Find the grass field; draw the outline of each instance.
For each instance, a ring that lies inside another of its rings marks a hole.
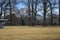
[[[60,27],[33,27],[21,26],[11,26],[13,27],[6,26],[8,27],[4,27],[3,29],[0,29],[0,40],[60,40]]]

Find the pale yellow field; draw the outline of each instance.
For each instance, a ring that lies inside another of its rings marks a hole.
[[[3,29],[0,29],[0,40],[60,40],[60,27],[33,27],[21,26],[11,26],[13,27],[6,26],[8,27],[4,27]]]

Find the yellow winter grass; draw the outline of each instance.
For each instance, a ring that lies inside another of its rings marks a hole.
[[[11,27],[7,26],[6,28],[6,26],[2,29],[0,29],[0,40],[60,40],[60,27],[34,27],[22,26],[13,26]]]

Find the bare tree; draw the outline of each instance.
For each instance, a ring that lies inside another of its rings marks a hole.
[[[35,23],[36,19],[37,11],[38,0],[35,0],[35,4],[34,13],[34,24],[37,24]]]
[[[43,25],[46,25],[46,19],[47,7],[47,0],[43,0],[43,4],[44,10],[44,16],[43,20],[44,18]]]
[[[53,0],[54,2],[52,4],[52,0],[48,0],[47,0],[49,4],[51,13],[51,25],[53,25],[53,13],[54,9],[58,8],[54,6],[57,4],[56,1],[57,0]]]
[[[11,17],[12,13],[11,11],[13,7],[14,9],[16,4],[17,4],[17,0],[2,0],[1,3],[1,14],[3,14],[3,12],[5,12],[4,15],[7,13],[4,11],[8,10],[11,12],[9,12],[10,14],[10,20],[12,20],[12,15]],[[12,26],[12,21],[10,23]]]
[[[28,0],[28,6],[27,4],[28,8],[29,20],[29,25],[31,25],[31,16],[30,11],[31,13],[30,8],[30,2],[32,1]]]
[[[60,24],[60,0],[59,1],[59,26]]]
[[[48,0],[51,12],[51,25],[53,25],[53,17],[52,12],[53,14],[52,10],[53,12],[52,8],[52,4],[50,0]]]

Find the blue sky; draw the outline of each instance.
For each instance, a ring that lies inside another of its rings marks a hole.
[[[18,9],[25,8],[27,7],[22,3],[21,3],[17,5]]]

